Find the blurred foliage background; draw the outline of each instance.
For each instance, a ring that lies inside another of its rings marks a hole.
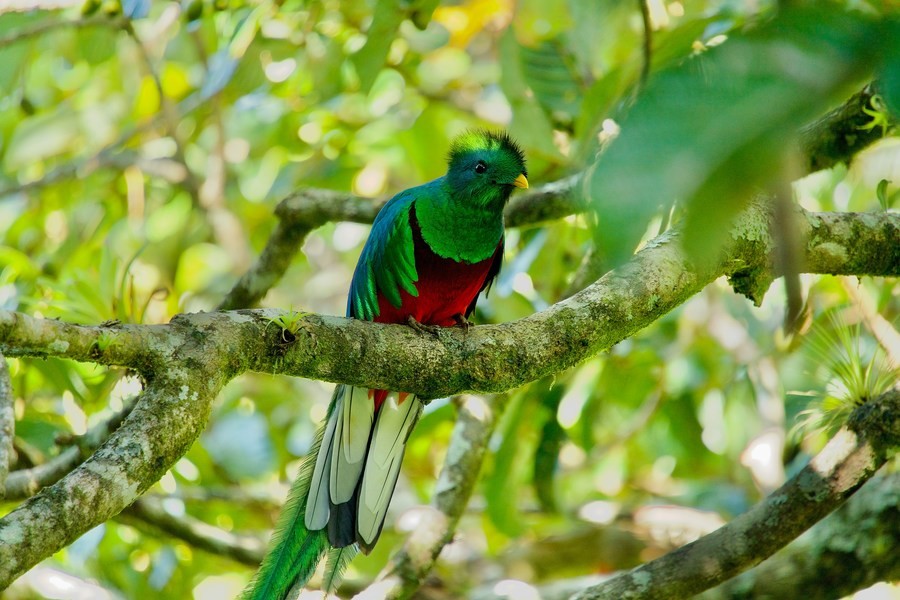
[[[798,203],[810,210],[889,211],[899,196],[900,142],[890,132],[851,163],[810,174],[777,167],[788,160],[796,131],[878,76],[884,81],[883,105],[873,107],[872,126],[897,102],[899,37],[884,36],[890,2],[852,0],[779,17],[777,3],[753,0],[651,0],[646,3],[652,52],[646,64],[644,23],[639,3],[587,0],[548,3],[536,0],[270,1],[188,0],[173,2],[93,0],[13,5],[0,14],[0,308],[81,323],[163,323],[179,312],[213,309],[263,247],[274,225],[273,206],[301,186],[325,187],[377,198],[441,175],[450,138],[470,127],[506,128],[525,148],[532,186],[588,169],[584,192],[596,201],[594,214],[508,232],[506,265],[491,297],[480,304],[475,322],[505,322],[539,311],[565,295],[587,249],[597,243],[611,265],[672,220],[684,218],[701,253],[755,189],[788,177]],[[428,597],[466,597],[486,588],[518,598],[521,585],[630,567],[696,537],[751,506],[823,446],[832,416],[855,397],[840,369],[853,359],[886,381],[892,376],[872,331],[872,322],[896,322],[900,307],[896,280],[801,276],[812,325],[794,338],[781,332],[785,297],[779,280],[758,309],[720,281],[638,335],[573,370],[513,391],[457,540],[445,549]],[[225,388],[202,440],[150,491],[174,517],[193,517],[229,532],[265,536],[325,409],[332,386],[296,378],[247,375]],[[240,591],[253,569],[128,519],[97,528],[51,559],[11,597],[67,598],[72,589],[89,589],[95,598],[223,598]],[[127,373],[62,360],[9,360],[15,392],[17,469],[42,464],[120,407],[140,388]],[[345,293],[368,227],[335,222],[313,232],[284,280],[265,297],[262,305],[343,315]],[[383,539],[373,554],[353,561],[345,589],[370,581],[415,521],[415,507],[429,500],[453,424],[454,406],[447,400],[432,402],[413,435]]]

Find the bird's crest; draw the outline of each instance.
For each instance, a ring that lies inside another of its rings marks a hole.
[[[505,132],[496,132],[480,129],[467,131],[455,138],[452,142],[448,156],[448,165],[452,166],[456,162],[462,159],[467,155],[474,152],[504,150],[508,154],[513,156],[522,166],[524,173],[525,156],[523,151],[517,143]]]

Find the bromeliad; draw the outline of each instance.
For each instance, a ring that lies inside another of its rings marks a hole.
[[[528,188],[523,152],[507,135],[475,130],[458,137],[451,146],[447,175],[423,185],[403,191],[392,198],[377,215],[353,275],[347,307],[348,317],[385,323],[405,323],[419,330],[467,324],[480,292],[488,288],[499,272],[504,250],[503,210],[514,188]],[[244,598],[273,600],[283,598],[293,586],[306,584],[325,552],[329,553],[324,588],[333,588],[345,563],[360,549],[368,553],[378,541],[397,479],[407,439],[421,412],[422,402],[413,395],[338,384],[312,453],[298,475],[276,528],[274,544]]]

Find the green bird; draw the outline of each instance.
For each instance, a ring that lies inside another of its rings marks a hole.
[[[514,188],[528,188],[524,154],[508,135],[484,131],[470,131],[453,140],[449,154],[447,175],[395,195],[377,215],[353,275],[347,306],[348,317],[384,323],[407,324],[419,330],[467,324],[481,291],[488,289],[500,270],[504,247],[503,210]],[[407,439],[422,410],[422,403],[415,395],[338,384],[313,449],[295,481],[278,522],[271,549],[243,598],[258,600],[282,600],[294,586],[306,585],[324,554],[328,555],[324,588],[334,588],[342,570],[359,549],[368,554],[378,540],[397,479]]]

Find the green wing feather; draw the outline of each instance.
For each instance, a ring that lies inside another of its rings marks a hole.
[[[395,308],[401,305],[401,289],[413,296],[419,295],[415,285],[418,279],[415,263],[413,235],[410,220],[410,210],[417,199],[443,193],[438,180],[428,183],[405,191],[395,196],[379,211],[354,273],[348,300],[347,316],[365,320],[374,320],[379,315],[378,300],[378,290]]]

